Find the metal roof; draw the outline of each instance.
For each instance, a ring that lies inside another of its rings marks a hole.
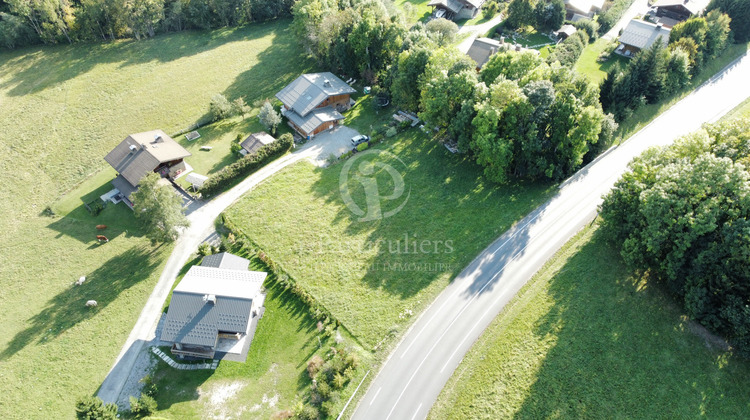
[[[601,10],[606,0],[564,0],[567,9],[574,9],[580,11],[584,13],[590,13],[596,10]]]
[[[259,295],[261,287],[267,273],[198,266],[193,266],[174,290],[162,331],[161,340],[185,344],[215,347],[219,331],[245,333],[251,314],[253,300]]]
[[[204,257],[201,263],[201,267],[209,267],[236,270],[247,271],[249,266],[249,260],[226,252],[216,254],[208,255]]]
[[[628,25],[624,29],[619,39],[622,44],[629,45],[641,49],[646,49],[652,46],[660,36],[665,47],[669,42],[670,29],[644,21],[635,19],[630,21]]]
[[[502,44],[496,40],[488,38],[476,38],[468,50],[467,55],[477,63],[477,67],[480,68],[489,60],[490,56],[498,51]]]
[[[655,2],[652,7],[662,7],[677,6],[681,6],[687,10],[693,15],[697,15],[704,11],[707,7],[711,0],[660,0]]]
[[[428,3],[428,5],[433,7],[438,6],[444,7],[443,8],[447,9],[453,13],[457,13],[466,6],[463,2],[456,0],[433,0]]]
[[[111,183],[121,194],[129,200],[132,193],[136,191],[138,187],[135,187],[128,182],[122,175],[118,175]]]
[[[257,133],[254,133],[249,136],[241,143],[241,147],[249,153],[254,153],[258,151],[262,146],[269,144],[275,141],[276,139],[270,135],[265,132],[261,132]]]
[[[285,114],[285,116],[298,127],[303,131],[308,134],[312,132],[322,124],[329,121],[338,120],[343,120],[344,116],[333,108],[329,106],[328,107],[318,108],[315,109],[304,117],[289,109]]]
[[[328,72],[316,73],[304,74],[300,76],[276,94],[276,97],[287,107],[297,113],[301,116],[305,116],[319,105],[326,99],[331,96],[356,93],[354,89],[332,73]]]
[[[147,132],[132,134],[115,147],[104,159],[133,186],[137,186],[143,177],[157,168],[159,164],[191,156],[191,154],[174,140],[161,130],[153,130]]]
[[[185,180],[189,183],[195,186],[200,187],[203,185],[208,178],[207,176],[191,172],[186,176]]]

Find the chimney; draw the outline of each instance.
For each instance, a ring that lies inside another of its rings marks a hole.
[[[217,304],[216,303],[216,296],[213,294],[203,295],[203,300],[205,303],[209,303],[213,305]]]
[[[662,29],[663,27],[663,22],[662,24],[661,22],[657,24],[657,29]]]
[[[129,147],[130,153],[135,153],[137,151],[137,147],[136,145],[130,144]]]
[[[159,143],[163,142],[163,138],[160,135],[156,134],[155,133],[153,143]]]
[[[329,87],[331,87],[331,83],[330,80],[326,79],[324,81],[324,86]]]

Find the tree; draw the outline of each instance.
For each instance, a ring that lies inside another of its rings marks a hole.
[[[421,93],[421,102],[423,111],[419,113],[420,118],[432,127],[448,128],[461,109],[464,102],[473,98],[474,90],[478,82],[475,71],[469,70],[464,70],[459,73],[439,76],[426,82]]]
[[[149,416],[153,414],[157,409],[157,403],[153,397],[145,394],[143,394],[137,399],[132,396],[130,398],[131,412],[136,418],[140,418]]]
[[[453,41],[458,30],[458,26],[453,22],[443,18],[430,20],[425,26],[428,36],[436,42],[440,46],[446,46]]]
[[[252,109],[245,103],[244,98],[240,97],[231,102],[231,109],[232,107],[231,115],[241,115],[244,120],[245,115],[249,113]]]
[[[233,107],[231,103],[227,99],[223,94],[217,94],[212,96],[209,107],[209,114],[211,115],[212,121],[217,121],[232,116]]]
[[[269,130],[275,135],[276,127],[282,122],[281,115],[275,111],[273,106],[267,99],[263,104],[259,112],[258,116],[261,123]]]
[[[420,98],[419,79],[424,73],[431,54],[430,50],[420,46],[416,46],[411,49],[404,51],[400,53],[396,64],[393,68],[393,73],[390,91],[394,104],[407,110],[418,111],[420,104]]]
[[[534,7],[531,0],[512,0],[509,5],[507,11],[508,15],[504,23],[509,28],[520,28],[535,23]]]
[[[497,0],[487,0],[482,7],[482,11],[484,19],[490,19],[494,17],[500,10],[500,6]]]
[[[104,404],[100,398],[95,396],[85,396],[78,399],[75,406],[76,418],[83,420],[117,420],[117,405],[113,403]]]
[[[150,173],[140,181],[138,190],[132,194],[135,215],[145,228],[147,237],[154,243],[159,242],[171,242],[177,239],[180,228],[188,227],[190,223],[182,211],[182,201],[169,184],[162,184],[162,179],[157,173]]]
[[[553,0],[549,1],[543,0],[539,0],[534,9],[534,16],[536,23],[536,27],[539,31],[546,32],[557,30],[561,27],[565,19],[566,10],[563,0]]]
[[[125,2],[125,8],[128,25],[134,37],[139,40],[143,37],[154,37],[158,23],[164,18],[164,0],[129,0]]]
[[[514,80],[519,80],[543,63],[543,61],[539,56],[529,52],[518,53],[514,51],[504,51],[492,55],[489,60],[483,67],[480,73],[481,80],[489,85],[493,83],[497,77],[501,74],[506,78]]]
[[[728,15],[731,19],[730,26],[733,33],[735,41],[741,43],[750,41],[750,2],[743,0],[713,0],[708,6],[707,11],[719,10]]]
[[[731,19],[725,14],[715,10],[708,12],[705,18],[707,27],[705,46],[705,53],[709,58],[717,57],[726,47],[730,31]]]

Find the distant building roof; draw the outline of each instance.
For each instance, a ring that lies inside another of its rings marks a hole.
[[[351,94],[356,92],[354,89],[332,73],[328,72],[316,73],[304,74],[300,76],[276,94],[276,97],[287,107],[303,117],[313,110],[329,97],[338,95]]]
[[[568,24],[562,26],[559,30],[554,33],[559,36],[563,34],[567,37],[571,36],[573,34],[577,31],[577,28],[572,25]]]
[[[226,252],[216,254],[208,255],[204,257],[201,263],[201,267],[209,267],[234,270],[247,271],[249,266],[249,260]]]
[[[496,40],[488,38],[476,38],[468,50],[467,55],[477,63],[477,67],[480,68],[489,60],[490,56],[499,50],[502,44]]]
[[[602,8],[606,0],[564,0],[567,9],[577,10],[587,14],[591,13]]]
[[[290,110],[285,113],[285,116],[305,133],[310,133],[322,124],[329,121],[340,120],[344,119],[343,115],[328,105],[327,107],[317,108],[303,117],[297,113]]]
[[[620,43],[642,49],[646,49],[650,47],[661,37],[661,41],[666,46],[669,40],[670,29],[661,26],[640,20],[635,19],[630,21],[623,31],[619,39]]]
[[[461,1],[455,0],[431,0],[427,5],[432,7],[439,6],[448,10],[454,13],[458,13],[465,5]]]
[[[110,153],[106,155],[105,160],[129,183],[133,186],[137,186],[141,179],[158,167],[162,163],[169,162],[191,156],[191,154],[178,143],[161,130],[154,130],[147,132],[132,134],[115,147]]]
[[[219,331],[234,333],[245,333],[250,319],[253,299],[258,296],[267,273],[235,270],[200,266],[193,266],[174,290],[162,331],[161,340],[189,345],[206,346],[215,346]]]
[[[654,3],[652,7],[659,7],[680,6],[684,8],[694,15],[698,15],[705,10],[710,2],[710,0],[659,0]]]
[[[265,132],[261,132],[257,133],[254,133],[250,135],[241,143],[241,147],[248,153],[254,153],[258,151],[262,146],[269,144],[275,141],[276,139],[270,135]]]

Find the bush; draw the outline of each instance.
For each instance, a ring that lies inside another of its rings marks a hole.
[[[403,131],[406,130],[411,127],[412,121],[410,120],[403,120],[405,121],[401,121],[398,125],[399,131]]]
[[[75,407],[76,417],[79,419],[91,420],[95,419],[108,420],[113,420],[117,418],[117,406],[113,403],[104,404],[100,398],[95,396],[85,396],[78,399]]]
[[[318,420],[320,416],[319,410],[315,407],[310,405],[304,405],[298,413],[297,411],[297,418],[301,420]]]
[[[391,138],[397,135],[398,132],[396,128],[395,127],[391,127],[386,130],[385,135],[387,138]]]
[[[550,63],[557,61],[564,66],[573,66],[577,61],[586,45],[588,44],[588,35],[583,31],[578,31],[557,45],[552,54],[547,58]]]
[[[142,393],[150,397],[155,398],[158,391],[158,386],[155,384],[151,375],[146,375],[139,381],[144,384]]]
[[[496,15],[500,10],[500,6],[496,0],[488,0],[482,7],[482,11],[484,19],[490,19]]]
[[[604,34],[610,30],[617,22],[634,1],[635,0],[614,0],[614,1],[610,8],[598,15],[599,30],[599,34]]]
[[[577,30],[585,32],[588,36],[590,41],[595,40],[598,36],[598,31],[600,27],[599,23],[591,19],[582,19],[573,23]]]
[[[207,180],[199,190],[205,198],[221,191],[228,185],[236,181],[241,177],[245,176],[255,171],[274,159],[290,150],[293,145],[293,138],[291,134],[287,133],[275,141],[267,145],[262,146],[256,153],[247,155],[213,175]]]
[[[227,99],[224,95],[220,94],[215,94],[211,99],[209,107],[209,114],[211,115],[212,121],[216,121],[227,118],[231,116],[233,111],[233,106]]]
[[[232,153],[233,154],[237,155],[241,155],[240,151],[242,150],[241,141],[242,143],[242,135],[240,134],[239,133],[231,144],[230,149]]]
[[[356,150],[359,152],[363,151],[369,148],[369,144],[366,142],[362,143],[360,143],[360,144],[356,146]]]
[[[201,243],[198,247],[198,254],[202,257],[208,256],[213,254],[213,247],[208,243],[203,242],[205,243]]]
[[[313,380],[325,362],[319,355],[315,355],[308,361],[307,368],[308,374]]]
[[[157,409],[157,404],[154,398],[146,394],[142,394],[137,400],[135,397],[130,396],[131,413],[138,418],[142,417],[146,417],[152,415]]]

